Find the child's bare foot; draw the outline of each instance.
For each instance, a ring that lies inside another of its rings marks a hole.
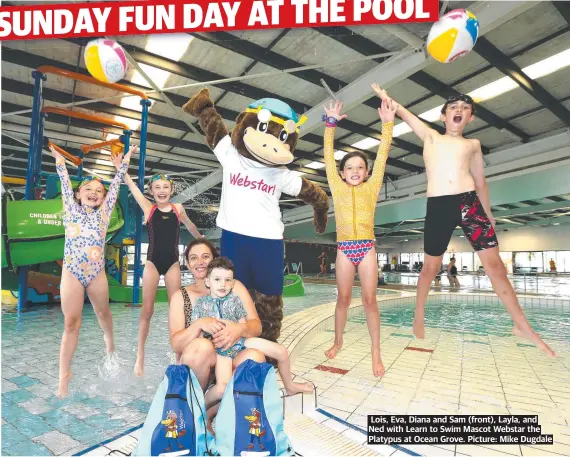
[[[298,383],[293,382],[290,386],[285,388],[285,391],[287,395],[293,395],[298,393],[313,392],[314,390],[314,384],[310,382],[306,382]]]
[[[330,359],[334,359],[339,351],[340,351],[342,347],[342,343],[340,344],[334,343],[332,347],[329,350],[325,351],[325,353],[326,357]]]
[[[115,350],[114,341],[112,337],[107,337],[109,336],[105,334],[104,336],[104,340],[106,347],[106,353],[109,354],[110,354],[116,351]]]
[[[372,365],[373,373],[375,377],[380,377],[384,376],[385,372],[385,369],[383,363],[381,359],[380,351],[373,348],[372,351]]]
[[[413,332],[416,338],[420,339],[424,339],[425,335],[424,323],[424,319],[422,316],[421,319],[417,318],[414,319],[413,326]]]
[[[556,357],[555,353],[530,327],[525,331],[514,325],[512,332],[514,335],[527,340],[532,343],[536,345],[536,347],[551,357]]]
[[[56,393],[57,398],[61,399],[67,396],[68,394],[68,389],[69,383],[72,377],[72,373],[70,370],[69,372],[62,376],[60,375],[58,388],[57,395]]]
[[[144,372],[144,357],[141,357],[137,356],[133,372],[138,377],[143,376]]]

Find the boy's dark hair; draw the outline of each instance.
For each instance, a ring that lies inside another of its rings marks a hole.
[[[345,155],[341,160],[340,164],[339,165],[339,171],[343,171],[347,161],[352,158],[355,157],[359,157],[364,161],[367,171],[368,169],[368,163],[367,158],[365,154],[359,151],[355,151]]]
[[[228,258],[222,257],[220,257],[213,260],[208,264],[207,272],[207,276],[208,278],[213,270],[214,269],[219,268],[231,271],[235,274],[235,268],[232,262]]]
[[[208,247],[212,254],[214,260],[220,256],[219,252],[216,246],[209,240],[205,238],[201,238],[199,239],[195,239],[190,242],[187,246],[184,252],[184,262],[187,263],[188,261],[188,256],[192,248],[199,245],[204,245]]]
[[[455,95],[448,98],[442,108],[441,111],[442,114],[445,114],[448,105],[458,101],[462,101],[470,105],[472,110],[472,115],[476,114],[475,113],[475,103],[471,96],[462,94],[458,94],[460,95]]]

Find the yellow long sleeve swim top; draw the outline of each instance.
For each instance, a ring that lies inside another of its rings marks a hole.
[[[357,186],[352,186],[346,183],[339,175],[334,156],[334,127],[326,127],[324,138],[324,153],[327,177],[333,198],[337,235],[337,241],[366,240],[374,240],[374,222],[375,208],[383,180],[388,153],[391,145],[394,122],[382,123],[382,134],[371,177],[366,181]]]

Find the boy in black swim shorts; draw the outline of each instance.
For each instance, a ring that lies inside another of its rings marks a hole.
[[[495,291],[509,312],[514,322],[513,333],[532,342],[540,349],[551,356],[555,355],[548,345],[535,333],[524,315],[500,257],[497,238],[494,230],[495,222],[491,211],[489,191],[485,177],[483,156],[479,140],[463,138],[463,132],[468,123],[475,119],[475,103],[469,95],[458,95],[448,99],[442,107],[440,119],[445,125],[446,131],[443,135],[432,129],[416,116],[400,105],[396,113],[424,143],[423,155],[426,169],[428,198],[424,234],[424,264],[417,287],[416,309],[413,327],[414,333],[418,338],[424,338],[424,323],[425,305],[431,284],[439,271],[442,259],[455,229],[460,226],[473,248],[478,254]],[[388,97],[387,92],[374,83],[373,89],[381,99]]]

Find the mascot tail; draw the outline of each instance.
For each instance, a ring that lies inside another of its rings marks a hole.
[[[250,291],[255,303],[258,314],[262,323],[262,333],[260,337],[272,341],[277,342],[280,335],[281,328],[283,317],[283,305],[282,296],[270,295],[265,295],[256,291]]]

